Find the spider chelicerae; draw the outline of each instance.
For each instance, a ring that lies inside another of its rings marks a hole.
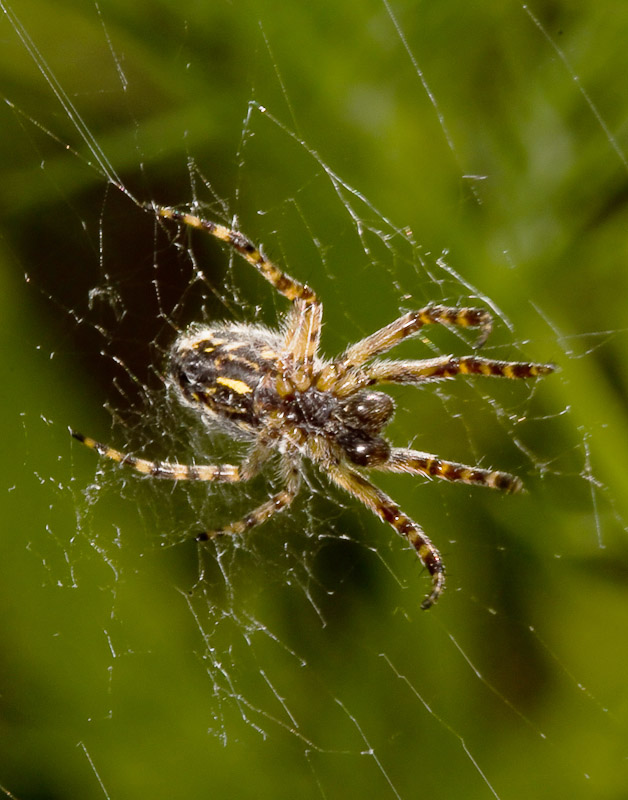
[[[301,486],[301,460],[308,457],[336,484],[351,494],[408,540],[431,575],[432,587],[420,606],[425,610],[434,604],[444,588],[445,570],[441,556],[419,525],[363,474],[365,469],[404,473],[484,486],[510,493],[521,490],[522,480],[511,474],[444,460],[433,454],[393,446],[381,435],[396,409],[391,396],[370,388],[380,384],[421,384],[462,374],[524,379],[552,374],[554,365],[493,360],[472,355],[457,357],[448,355],[420,360],[383,360],[375,359],[429,324],[480,329],[479,346],[491,332],[491,316],[485,309],[432,305],[407,313],[351,346],[330,362],[319,355],[323,305],[312,289],[286,274],[241,233],[186,212],[167,207],[153,207],[156,215],[206,232],[231,246],[292,304],[281,330],[274,330],[261,325],[223,322],[193,325],[177,338],[170,352],[169,377],[183,403],[193,407],[208,423],[217,423],[235,438],[251,441],[249,453],[240,465],[183,464],[137,458],[72,431],[74,437],[101,455],[153,477],[177,480],[235,483],[250,480],[273,454],[278,452],[283,489],[239,520],[196,537],[200,542],[227,534],[242,534],[289,506]]]

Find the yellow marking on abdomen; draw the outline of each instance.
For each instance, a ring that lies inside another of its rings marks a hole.
[[[243,381],[220,376],[216,380],[216,382],[231,389],[238,394],[243,395],[252,392],[252,388]]]

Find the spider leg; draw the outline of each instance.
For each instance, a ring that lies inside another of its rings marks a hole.
[[[495,360],[473,356],[455,357],[449,355],[430,359],[406,361],[387,361],[377,362],[362,369],[371,383],[390,383],[407,384],[418,383],[461,375],[477,375],[515,379],[525,379],[548,375],[556,370],[555,365],[525,362],[515,362]]]
[[[323,307],[321,302],[315,298],[308,301],[300,299],[295,300],[288,318],[284,338],[284,354],[282,357],[284,365],[284,381],[280,377],[277,388],[281,396],[286,396],[294,392],[294,388],[302,392],[310,388],[312,381],[312,369],[315,357],[319,347],[322,322]]]
[[[450,326],[480,328],[482,332],[476,346],[480,346],[490,334],[492,323],[491,315],[485,309],[462,307],[450,307],[434,305],[408,313],[349,347],[340,357],[322,371],[317,384],[317,388],[325,390],[349,371],[361,366],[370,359],[391,349],[405,339],[415,334],[426,325],[435,324]]]
[[[290,300],[300,299],[306,302],[316,302],[316,296],[313,290],[308,286],[299,282],[284,272],[272,262],[243,234],[227,227],[171,207],[151,206],[154,211],[161,217],[185,224],[190,227],[205,231],[219,240],[228,244],[235,250],[265,278],[276,290]]]
[[[381,463],[373,464],[371,468],[385,471],[423,475],[429,477],[437,477],[448,481],[483,486],[503,491],[507,493],[515,493],[523,490],[523,484],[520,478],[509,473],[485,469],[444,460],[435,455],[405,448],[392,448],[389,459]]]
[[[414,547],[418,556],[432,577],[432,588],[421,604],[421,608],[425,610],[431,607],[438,599],[443,590],[445,582],[445,574],[444,565],[440,554],[418,524],[408,517],[393,500],[359,473],[345,465],[325,464],[325,472],[335,483],[359,500],[384,521],[388,523]]]
[[[174,462],[154,461],[143,459],[124,453],[70,429],[71,435],[87,447],[95,451],[101,456],[130,467],[140,473],[154,477],[175,480],[218,482],[234,483],[249,480],[258,470],[265,457],[264,453],[259,459],[249,457],[242,466],[228,464],[214,465],[187,465]]]
[[[298,460],[293,456],[284,456],[282,463],[283,477],[285,482],[282,490],[274,495],[267,501],[250,512],[244,517],[217,530],[203,532],[196,537],[198,541],[207,541],[226,534],[241,534],[265,522],[277,513],[282,511],[290,505],[300,489],[301,479]]]
[[[154,477],[176,480],[226,482],[232,483],[247,481],[256,475],[270,454],[270,448],[264,444],[254,446],[241,466],[227,464],[217,465],[187,465],[171,462],[145,460],[124,453],[74,431],[70,430],[71,435],[87,447],[102,456],[123,465],[128,466],[143,474]],[[285,484],[284,489],[254,510],[241,520],[230,524],[219,530],[198,534],[197,541],[203,541],[225,534],[238,534],[262,523],[289,505],[299,491],[301,479],[296,458],[285,455],[283,469]]]
[[[279,380],[277,388],[281,396],[287,396],[296,390],[304,391],[311,386],[312,366],[319,345],[322,314],[322,306],[315,293],[309,286],[301,283],[283,271],[271,261],[243,234],[227,227],[174,208],[157,206],[153,208],[160,217],[180,222],[190,227],[202,230],[231,246],[235,250],[251,265],[281,294],[294,303],[292,311],[288,319],[284,340],[287,355],[284,359],[285,365],[285,377]]]

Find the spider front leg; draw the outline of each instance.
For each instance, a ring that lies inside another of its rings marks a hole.
[[[269,518],[282,511],[290,505],[300,490],[301,478],[298,462],[294,459],[285,456],[282,469],[284,482],[284,488],[244,517],[219,529],[203,532],[196,537],[198,541],[206,541],[228,534],[238,535],[266,522]]]
[[[373,469],[398,473],[405,473],[440,478],[447,481],[487,487],[509,493],[515,493],[523,490],[523,484],[520,478],[509,473],[444,460],[435,455],[405,448],[392,448],[389,457],[386,461],[372,465]]]
[[[469,356],[459,357],[443,356],[430,359],[407,361],[387,361],[377,362],[362,368],[370,383],[386,383],[409,384],[454,377],[458,375],[476,375],[514,379],[526,379],[544,376],[553,373],[556,369],[555,365],[526,362],[512,362]]]
[[[492,328],[492,317],[485,309],[434,305],[408,313],[349,347],[343,355],[323,370],[317,382],[317,389],[326,390],[332,386],[344,394],[353,390],[352,385],[352,377],[355,370],[365,364],[368,360],[389,350],[407,338],[412,336],[426,325],[435,324],[468,328],[481,328],[481,334],[475,346],[481,346],[489,336]],[[342,382],[343,376],[347,376],[347,386],[346,391]]]
[[[418,556],[432,577],[432,588],[421,604],[422,609],[427,610],[437,601],[444,588],[445,580],[445,568],[440,554],[418,524],[408,517],[393,500],[359,473],[344,464],[332,464],[325,464],[326,474],[338,485],[354,496],[384,521],[388,523],[413,546]]]

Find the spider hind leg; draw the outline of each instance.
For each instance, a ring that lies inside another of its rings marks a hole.
[[[286,509],[292,502],[298,493],[301,485],[301,478],[298,463],[290,460],[284,468],[284,486],[282,490],[273,495],[270,499],[254,509],[245,516],[238,520],[228,524],[219,529],[203,532],[197,535],[197,541],[202,542],[217,538],[224,535],[238,535],[246,532],[264,523],[274,515]]]
[[[181,464],[176,462],[153,461],[136,457],[118,450],[75,431],[70,428],[70,434],[85,446],[98,454],[123,466],[127,466],[144,475],[149,475],[153,477],[181,481],[225,482],[232,483],[247,480],[250,476],[243,475],[239,466],[230,464],[210,465]]]

